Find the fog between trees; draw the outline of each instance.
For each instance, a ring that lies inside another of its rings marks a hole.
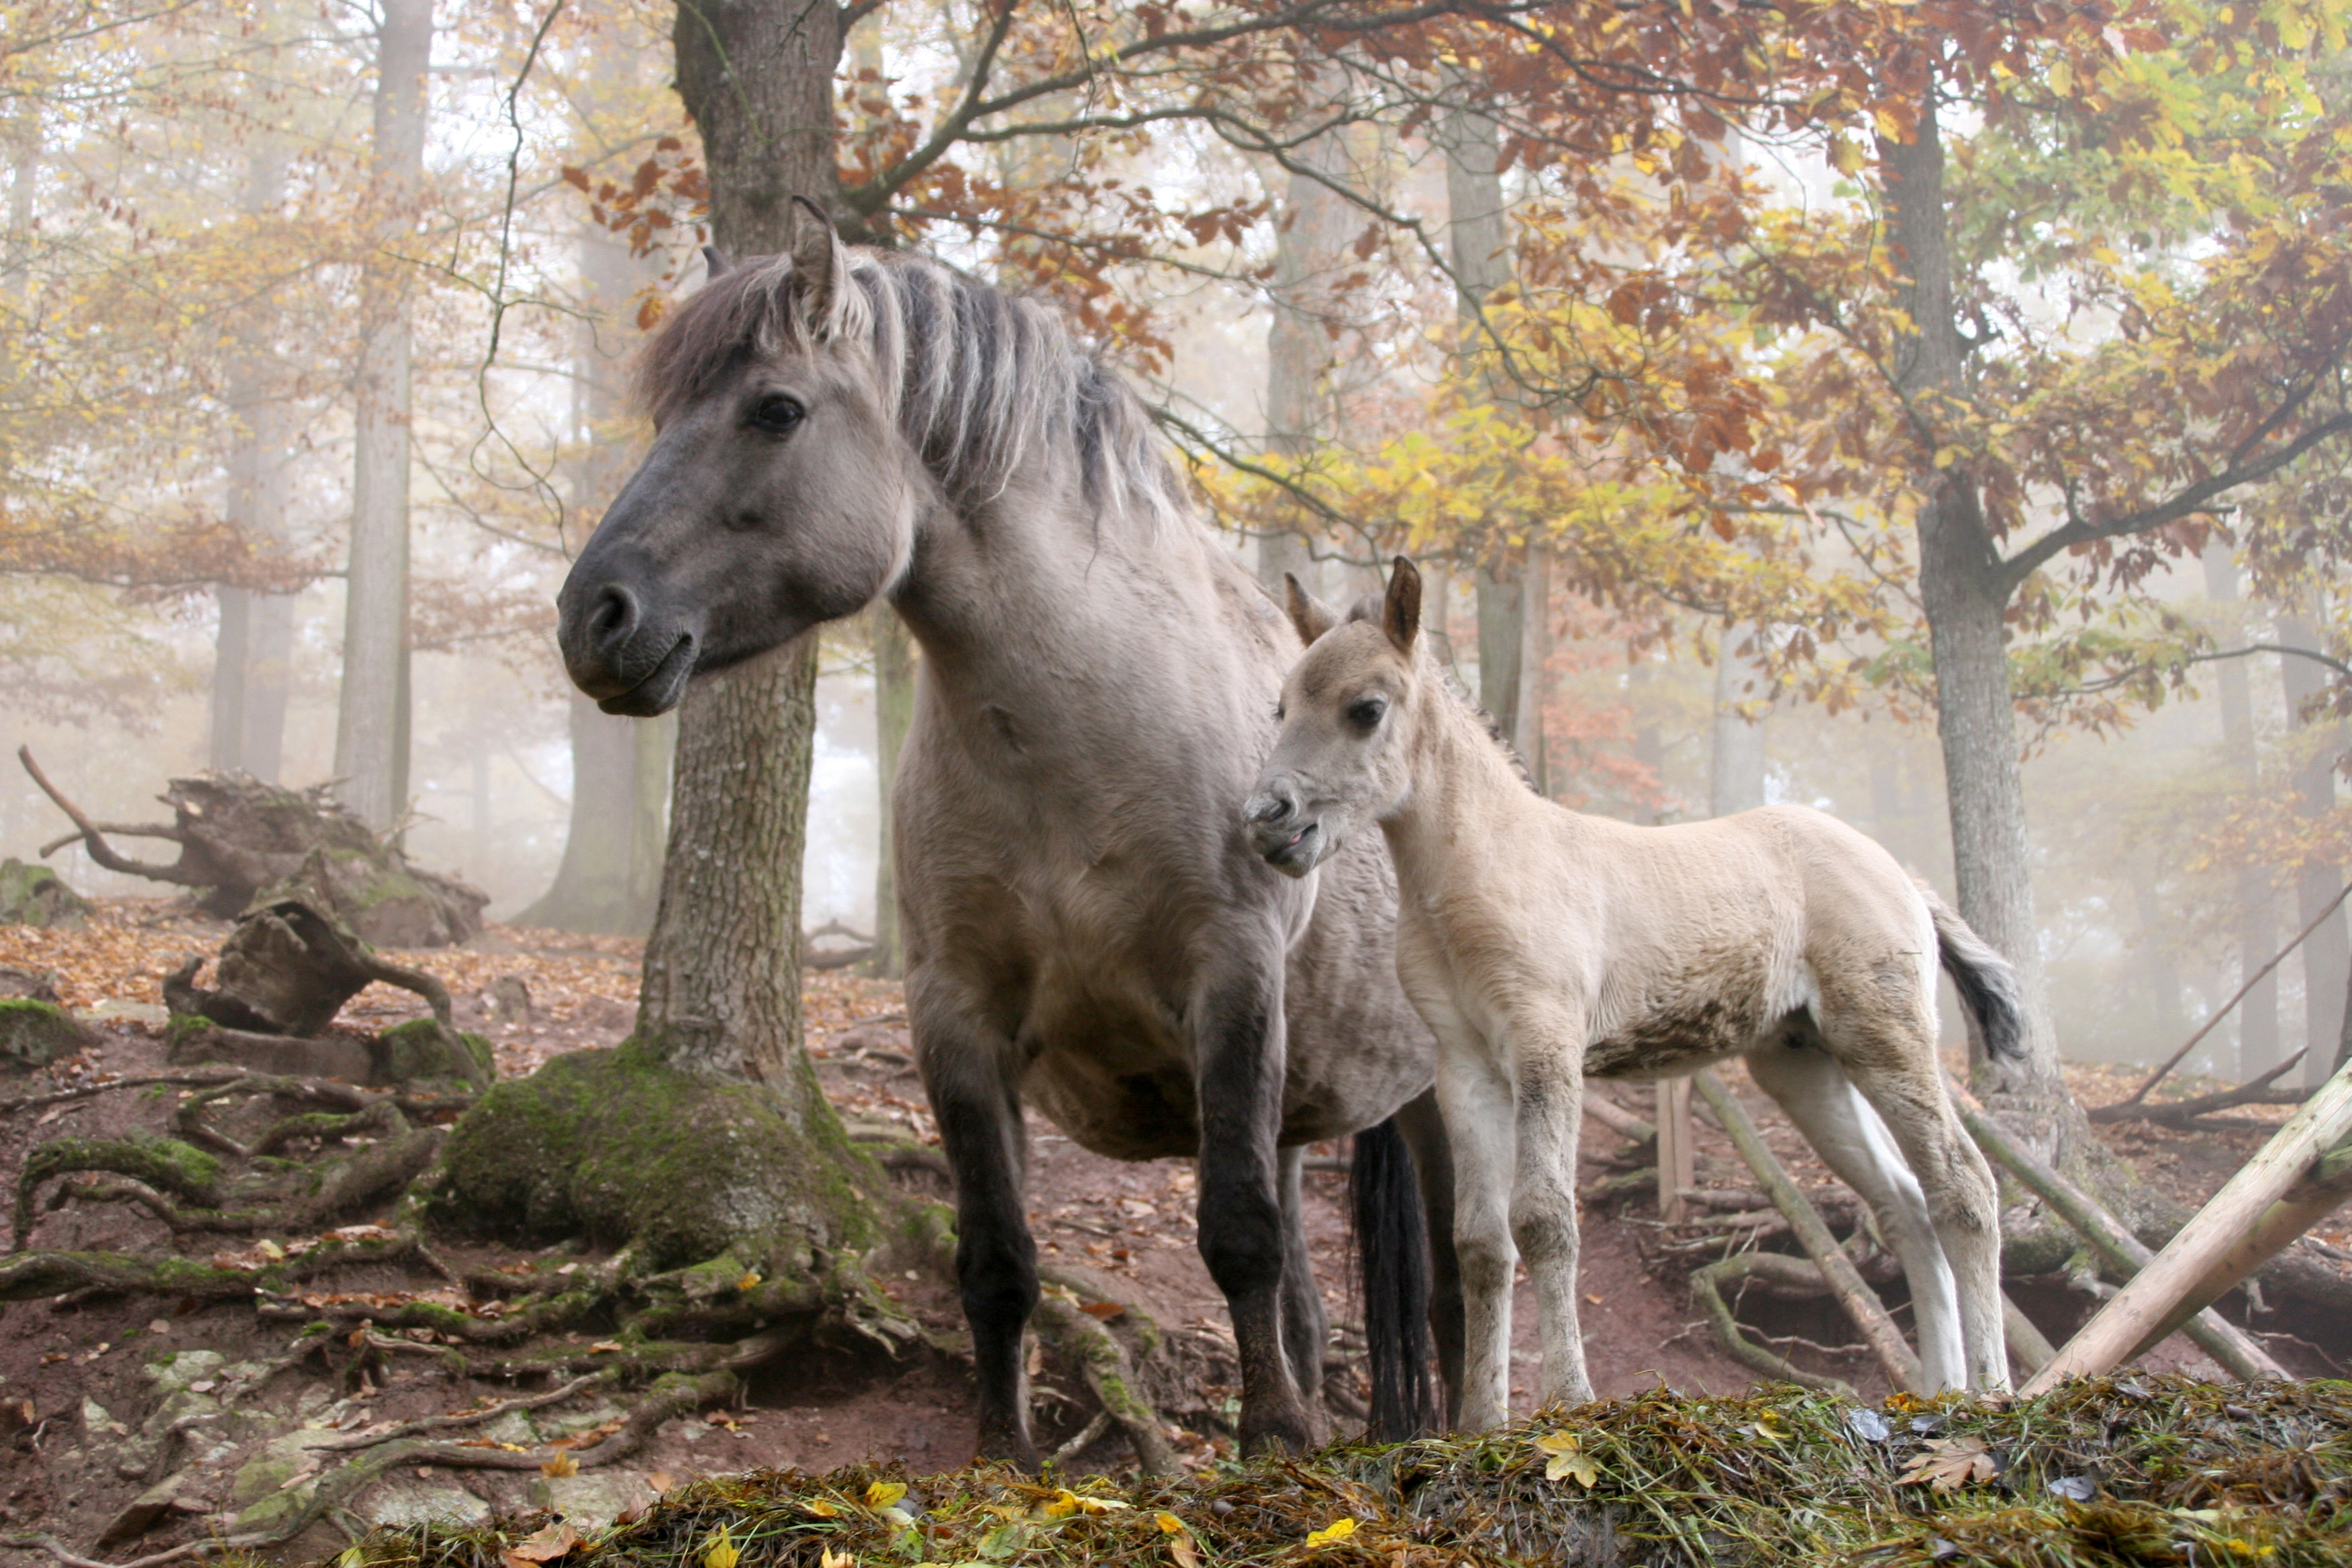
[[[586,711],[553,657],[551,595],[644,437],[625,389],[629,356],[667,300],[700,281],[698,145],[669,89],[667,11],[597,5],[548,16],[459,3],[435,10],[421,98],[386,97],[383,43],[423,14],[204,5],[27,50],[0,70],[8,199],[0,430],[0,715],[94,816],[135,821],[172,773],[241,765],[294,784],[364,774],[418,858],[490,891],[493,915],[645,929],[667,739]],[[1566,104],[1470,57],[1290,63],[1289,146],[1248,152],[1183,119],[1156,136],[1103,125],[961,146],[892,203],[854,201],[956,98],[990,12],[882,9],[853,30],[839,72],[845,223],[1053,298],[1159,401],[1235,557],[1270,581],[1287,566],[1343,598],[1399,547],[1444,573],[1442,623],[1465,685],[1508,721],[1553,795],[1588,811],[1662,823],[1760,801],[1813,804],[1864,828],[1949,893],[1956,866],[1910,526],[1954,460],[1870,469],[1895,436],[1824,432],[1859,384],[1745,268],[1769,245],[1819,263],[1830,232],[1881,205],[1916,128],[1881,118],[1874,152],[1852,125],[1763,111],[1749,129],[1706,121],[1729,100],[1695,91],[1594,159],[1607,103]],[[2323,666],[2275,655],[2184,663],[2252,642],[2343,650],[2338,450],[2331,435],[2204,509],[2041,563],[2010,604],[2033,900],[2053,1027],[2067,1058],[2147,1061],[2169,1052],[2352,868]],[[2214,256],[2251,255],[2289,190],[2154,192],[2063,102],[2032,132],[1953,66],[1943,117],[1963,326],[1978,401],[2110,398],[2073,416],[2094,502],[2125,509],[2102,432],[2163,388],[2146,365],[2065,381],[2048,367],[2130,341],[2150,278],[2187,292]],[[872,628],[859,618],[823,637],[803,921],[873,930],[880,817]],[[2117,81],[2171,59],[2168,92],[2214,95],[2189,161],[2305,139],[2342,107],[2324,28],[2263,61],[2199,54],[2196,29],[2116,46]],[[2340,910],[2188,1064],[2236,1079],[2309,1042],[2314,1072],[2335,1061],[2347,963]],[[1981,413],[1955,419],[1954,449],[2017,545],[2079,518],[2049,461],[2001,451]],[[349,671],[352,517],[389,521],[407,555],[405,619],[374,608],[374,663]],[[548,898],[575,830],[638,866],[593,874],[637,890],[591,911]],[[0,851],[29,858],[65,825],[14,771],[0,786]],[[1749,216],[1718,254],[1655,213],[1710,200]],[[2142,475],[2151,507],[2230,466],[2208,453]],[[1108,113],[1084,92],[1060,89],[1002,118],[1040,124]],[[2269,366],[2282,385],[2326,360],[2341,324],[2308,298],[2307,363]],[[1678,562],[1716,549],[1771,563],[1730,589]],[[85,892],[157,892],[91,867],[74,846],[50,860]],[[1719,361],[1764,392],[1727,413],[1692,366]],[[2074,89],[2074,41],[2033,42],[2056,100]],[[1052,25],[1023,15],[1021,70],[1050,74]],[[1808,442],[1845,478],[1772,490]],[[2189,447],[2244,412],[2214,405],[2180,415]],[[2343,285],[2315,250],[2310,296]],[[1574,348],[1618,379],[1579,384]]]

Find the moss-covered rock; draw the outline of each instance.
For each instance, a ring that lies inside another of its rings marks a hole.
[[[97,1035],[54,1003],[27,998],[0,999],[0,1068],[25,1071],[49,1065],[94,1043]]]
[[[480,1034],[460,1033],[454,1046],[434,1018],[425,1016],[396,1026],[381,1034],[371,1047],[375,1058],[375,1082],[387,1085],[410,1085],[436,1082],[463,1083],[477,1089],[488,1089],[496,1078],[491,1044]]]
[[[47,928],[78,929],[86,924],[93,906],[61,879],[53,869],[11,858],[0,862],[0,924],[18,924]]]
[[[628,1046],[559,1056],[530,1078],[498,1084],[453,1129],[427,1207],[432,1222],[445,1228],[531,1245],[579,1236],[603,1245],[630,1245],[639,1268],[660,1272],[730,1256],[758,1275],[805,1279],[825,1272],[818,1250],[866,1250],[877,1237],[869,1194],[886,1190],[885,1179],[848,1144],[829,1110],[819,1110],[818,1125],[802,1127],[765,1086],[680,1073],[646,1050]]]

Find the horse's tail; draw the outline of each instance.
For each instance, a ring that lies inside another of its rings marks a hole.
[[[1377,1441],[1400,1441],[1430,1432],[1436,1425],[1430,1372],[1432,1347],[1429,1311],[1433,1286],[1423,1197],[1412,1152],[1392,1118],[1355,1134],[1350,1166],[1351,1227],[1360,1274],[1363,1316],[1370,1362],[1370,1405],[1367,1436]]]
[[[1987,1054],[1994,1058],[2024,1058],[2024,1000],[2013,966],[1975,932],[1928,885],[1918,884],[1932,918],[1942,967],[1950,976],[1981,1037]]]

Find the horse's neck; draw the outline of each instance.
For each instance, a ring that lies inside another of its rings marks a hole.
[[[1473,847],[1541,829],[1544,819],[1562,816],[1559,807],[1536,795],[1478,715],[1448,690],[1433,668],[1425,668],[1417,700],[1420,709],[1412,749],[1411,787],[1402,805],[1382,820],[1404,895],[1411,899],[1441,894],[1455,879],[1478,875],[1475,856],[1464,853]]]
[[[891,595],[936,674],[954,683],[992,688],[1005,680],[1095,683],[1134,679],[1172,670],[1218,641],[1209,624],[1219,617],[1221,561],[1196,524],[1181,518],[1152,525],[1142,519],[1099,515],[1074,481],[1060,484],[1048,476],[1019,484],[970,514],[941,505],[922,525],[908,570]]]

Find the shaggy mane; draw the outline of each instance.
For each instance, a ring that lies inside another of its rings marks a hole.
[[[906,436],[952,500],[966,504],[989,500],[1030,460],[1073,464],[1090,502],[1111,513],[1138,513],[1153,524],[1185,514],[1181,489],[1140,399],[1094,353],[1076,342],[1055,313],[936,261],[900,252],[849,249],[846,284],[856,289],[838,343],[814,344],[788,256],[742,262],[713,279],[678,308],[646,346],[636,373],[639,399],[660,422],[708,393],[745,362],[820,348],[862,360]]]

